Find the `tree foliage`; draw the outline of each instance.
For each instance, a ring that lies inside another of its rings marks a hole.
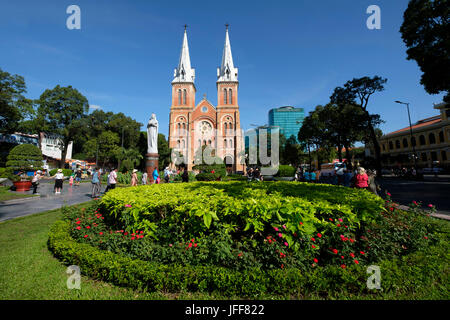
[[[39,148],[31,144],[22,144],[18,145],[11,150],[7,158],[6,166],[14,169],[15,170],[37,170],[42,169],[43,163],[42,161],[43,157],[41,152]]]
[[[415,60],[423,73],[420,82],[428,93],[433,94],[437,94],[441,92],[446,92],[445,101],[450,102],[450,1],[446,0],[411,0],[404,14],[404,21],[400,29],[404,43],[407,47],[407,60]]]
[[[26,87],[24,77],[17,75],[12,75],[0,68],[0,133],[11,133],[17,130],[19,123],[25,119],[33,115],[33,109],[32,100],[25,98],[24,93],[26,93]]]
[[[43,92],[38,101],[39,106],[36,121],[40,126],[42,131],[58,135],[62,138],[62,154],[60,163],[60,167],[64,166],[68,146],[71,141],[80,134],[83,124],[84,118],[89,108],[88,100],[77,90],[71,86],[63,87],[58,85],[53,89],[48,89]]]

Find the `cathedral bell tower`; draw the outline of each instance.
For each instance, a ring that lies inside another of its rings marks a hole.
[[[226,27],[225,41],[222,56],[221,66],[217,70],[217,80],[216,84],[218,101],[217,106],[217,116],[218,132],[220,132],[222,137],[218,142],[218,147],[219,155],[225,162],[228,171],[233,172],[243,170],[242,166],[239,162],[240,155],[240,151],[243,147],[242,142],[242,136],[240,130],[240,120],[238,101],[238,68],[234,67],[228,31],[228,23]]]
[[[184,163],[188,164],[191,157],[189,150],[189,136],[192,126],[192,122],[191,118],[192,112],[195,106],[195,99],[196,89],[194,84],[195,76],[195,69],[191,67],[186,27],[185,25],[183,40],[178,66],[174,71],[174,78],[172,82],[172,101],[169,118],[169,147],[184,157]]]

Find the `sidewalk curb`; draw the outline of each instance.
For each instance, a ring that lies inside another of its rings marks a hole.
[[[33,196],[29,197],[25,197],[16,199],[7,200],[0,202],[0,206],[2,204],[7,205],[5,204],[10,204],[19,203],[23,201],[26,201],[34,199],[40,199],[40,196]]]
[[[450,215],[437,212],[429,214],[427,215],[433,217],[450,221]],[[402,205],[398,205],[399,209],[404,210],[406,211],[410,209],[408,206]]]

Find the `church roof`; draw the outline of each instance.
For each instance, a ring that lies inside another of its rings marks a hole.
[[[191,67],[189,51],[187,36],[186,25],[185,28],[183,40],[182,47],[180,55],[178,67],[174,71],[174,78],[172,83],[181,82],[189,82],[194,83],[195,75],[195,69]]]
[[[217,75],[218,79],[217,82],[238,81],[238,68],[234,67],[232,55],[230,42],[228,32],[228,26],[227,24],[225,41],[223,51],[221,66],[217,70]]]

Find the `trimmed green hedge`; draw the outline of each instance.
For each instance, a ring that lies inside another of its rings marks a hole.
[[[364,266],[354,265],[344,270],[335,266],[315,268],[308,272],[301,272],[297,269],[281,269],[266,271],[256,270],[235,271],[217,267],[167,266],[139,260],[133,260],[127,257],[98,249],[86,244],[76,242],[70,235],[70,224],[66,221],[58,221],[50,228],[48,246],[51,251],[66,264],[74,264],[79,266],[83,274],[92,278],[104,280],[117,285],[151,291],[178,292],[184,291],[219,292],[226,295],[254,298],[266,294],[272,294],[285,296],[298,295],[305,297],[318,296],[325,298],[342,297],[381,298],[406,298],[449,299],[449,255],[448,232],[441,234],[439,245],[390,261],[383,261],[378,264],[381,270],[381,286],[383,290],[369,290],[366,286],[368,275]]]
[[[295,168],[289,165],[280,165],[277,174],[274,176],[281,177],[294,177],[295,173]]]

